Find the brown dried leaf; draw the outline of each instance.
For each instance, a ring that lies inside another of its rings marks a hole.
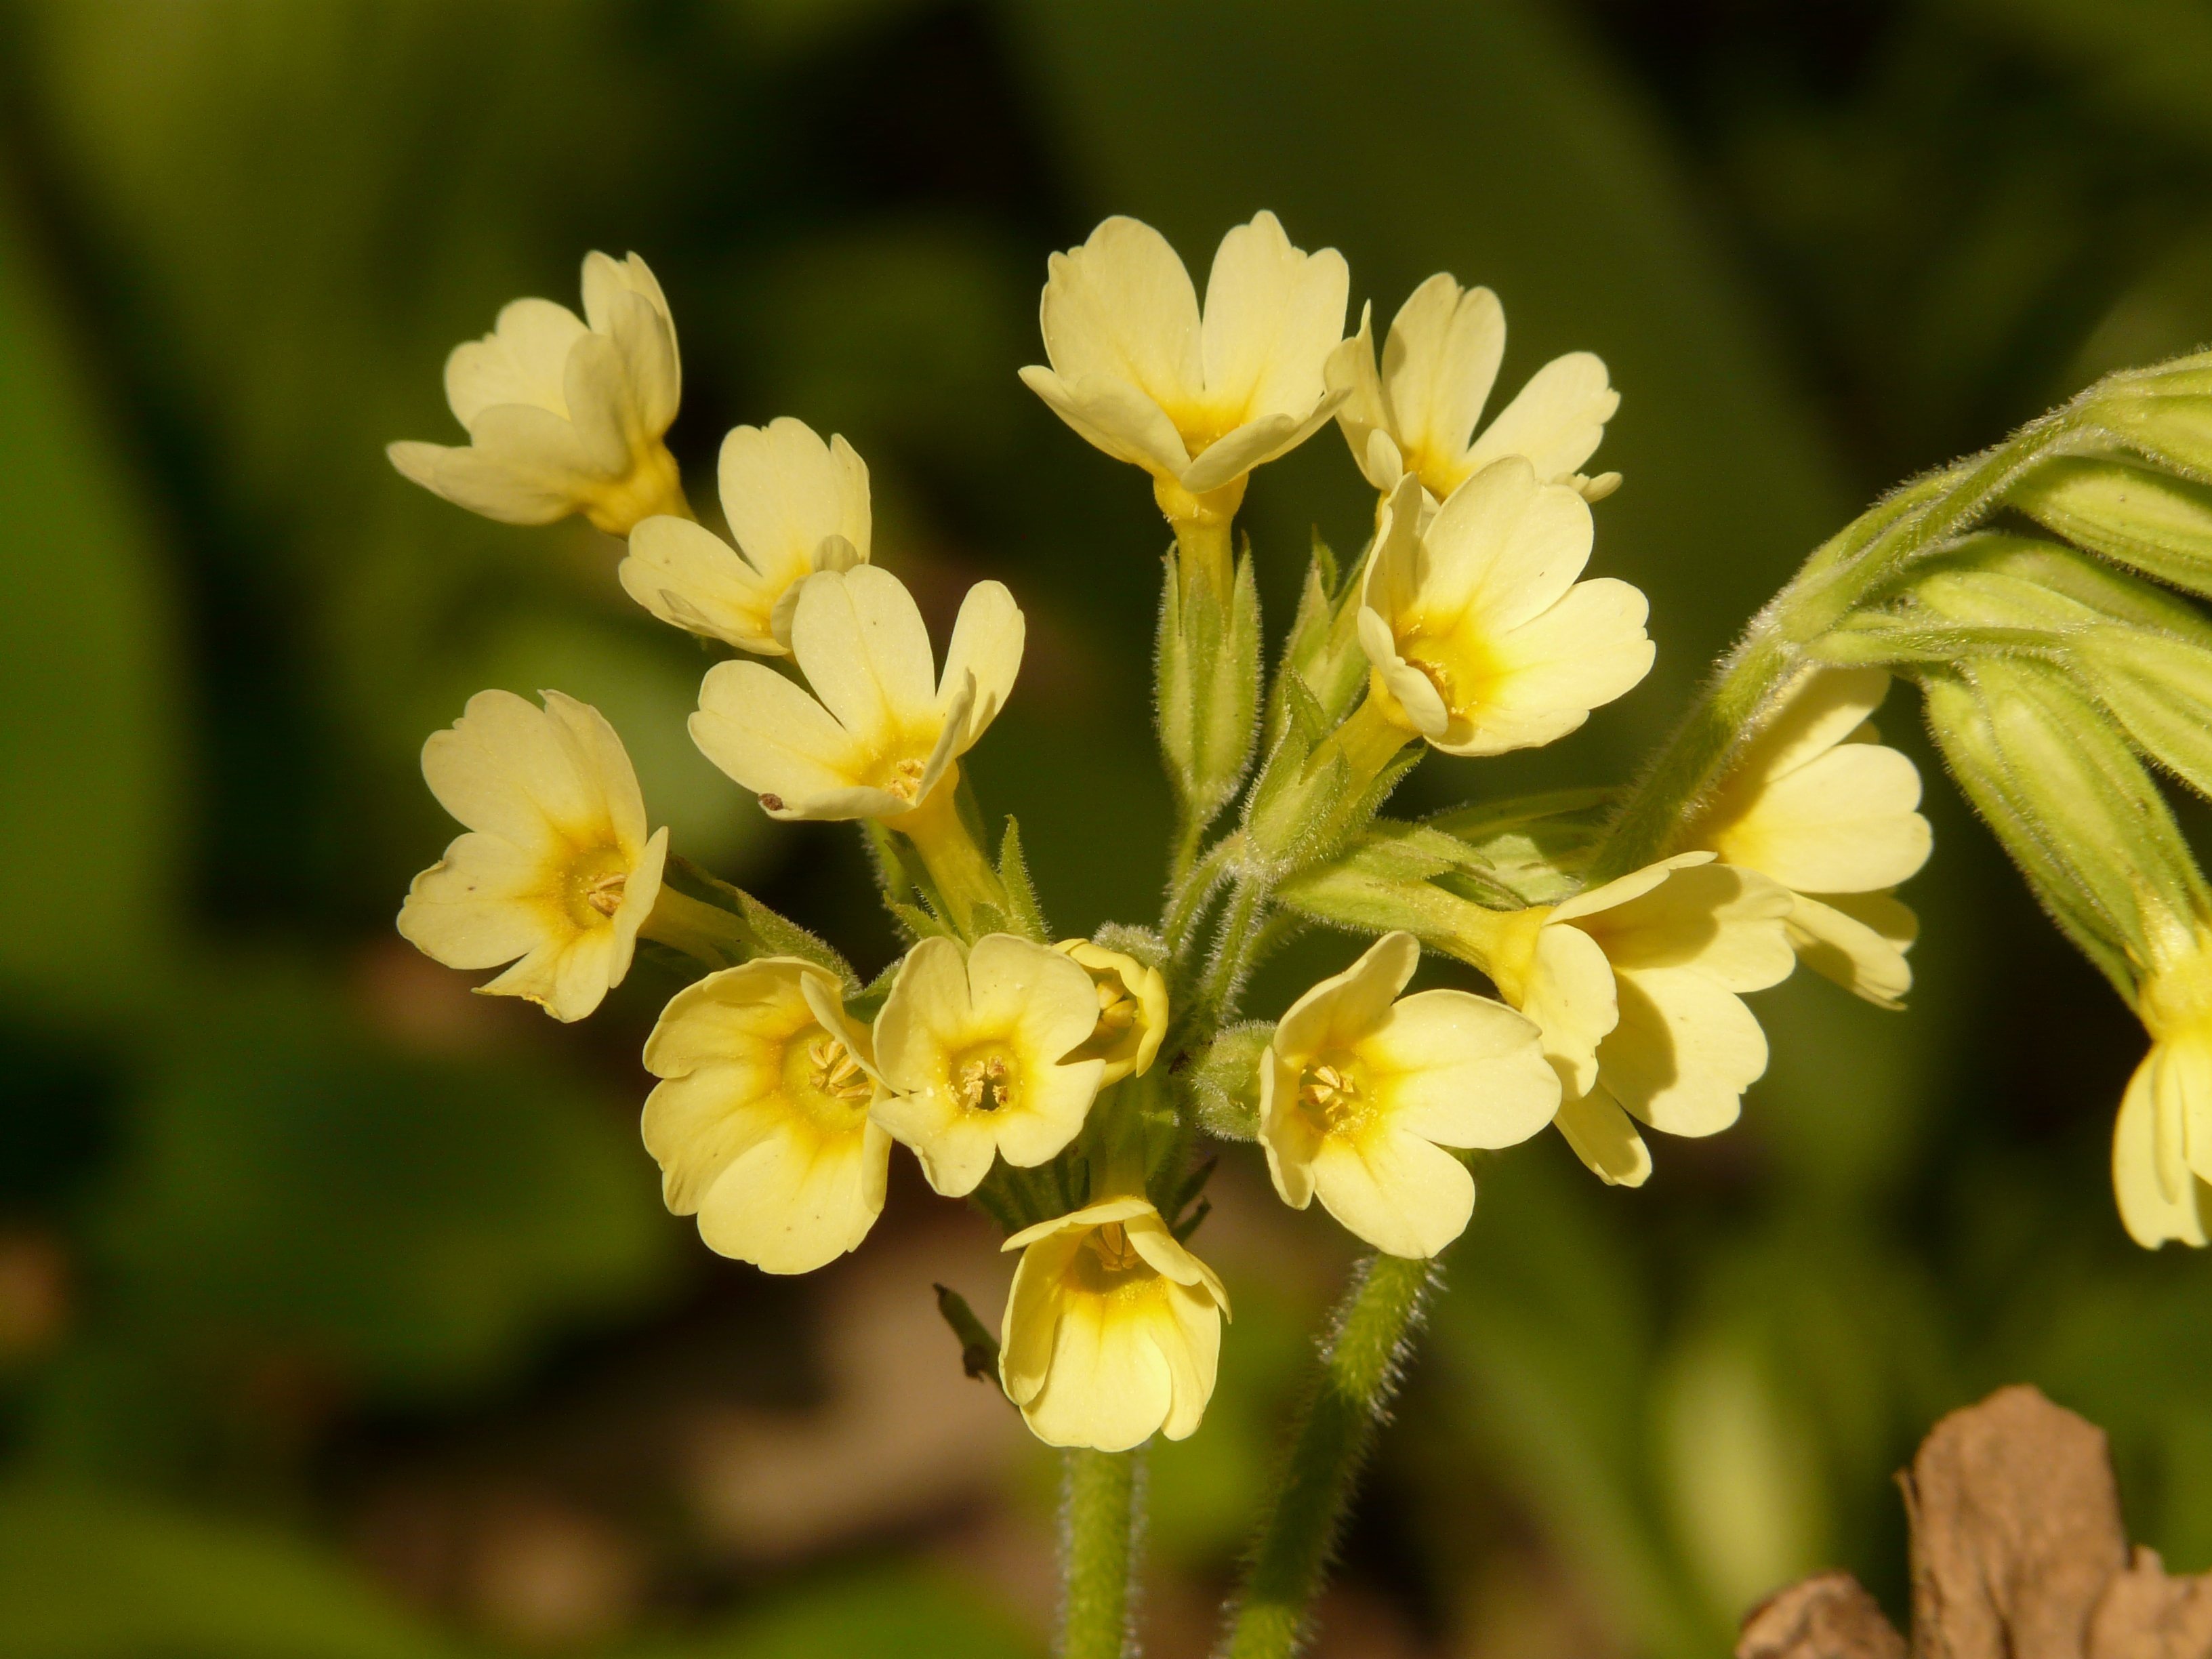
[[[1832,1571],[1814,1576],[1777,1594],[1747,1617],[1735,1649],[1735,1659],[1905,1659],[1905,1644],[1870,1595],[1848,1572]]]
[[[2111,1581],[2092,1619],[2087,1659],[2212,1659],[2212,1576],[2169,1578],[2156,1552],[2138,1547],[2130,1566]]]

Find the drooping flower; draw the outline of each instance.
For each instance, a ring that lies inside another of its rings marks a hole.
[[[711,1249],[781,1275],[811,1271],[858,1247],[884,1205],[890,1138],[869,1115],[876,1085],[870,1033],[847,1016],[836,978],[815,964],[792,957],[763,957],[708,975],[678,993],[667,1005],[646,1045],[644,1064],[660,1081],[648,1097],[642,1117],[643,1141],[663,1170],[665,1200],[672,1213],[697,1215],[700,1235]]]
[[[1553,1121],[1561,1086],[1530,1020],[1494,1000],[1454,990],[1435,989],[1399,998],[1419,961],[1415,937],[1400,931],[1383,936],[1349,969],[1311,988],[1285,1012],[1260,1067],[1260,1136],[1277,1192],[1293,1207],[1303,1209],[1316,1197],[1346,1229],[1382,1251],[1411,1259],[1434,1256],[1463,1231],[1473,1212],[1475,1184],[1466,1165],[1446,1149],[1498,1148],[1523,1141]]]
[[[1019,670],[1024,636],[1024,616],[1004,585],[988,580],[969,590],[939,677],[920,609],[896,577],[863,563],[846,571],[823,570],[803,580],[792,614],[789,645],[814,696],[763,663],[721,662],[707,673],[690,730],[699,749],[775,817],[789,819],[878,818],[896,823],[932,799],[996,716]]]
[[[2137,1010],[2153,1043],[2126,1087],[2116,1125],[2112,1154],[2113,1179],[2121,1219],[2133,1240],[2149,1249],[2175,1240],[2197,1248],[2206,1244],[2212,1211],[2212,933],[2201,924],[2185,936],[2178,929],[2140,989]]]
[[[1409,474],[1418,478],[1433,501],[1443,502],[1468,479],[1508,455],[1527,459],[1540,483],[1568,484],[1592,501],[1609,494],[1620,482],[1617,472],[1587,477],[1579,470],[1595,451],[1620,400],[1602,360],[1587,351],[1565,355],[1545,365],[1479,434],[1475,431],[1496,381],[1505,344],[1505,321],[1498,297],[1487,288],[1464,289],[1449,273],[1437,273],[1416,288],[1393,319],[1378,367],[1368,313],[1350,347],[1329,362],[1330,385],[1346,394],[1335,416],[1363,475],[1386,496]]]
[[[1511,455],[1462,484],[1425,525],[1419,479],[1406,477],[1383,510],[1363,592],[1358,632],[1370,664],[1370,693],[1382,719],[1447,753],[1476,757],[1547,744],[1582,726],[1592,709],[1624,695],[1648,672],[1655,651],[1643,628],[1648,606],[1639,590],[1615,578],[1576,580],[1589,556],[1593,532],[1588,503],[1566,485],[1540,483],[1526,458]]]
[[[502,522],[538,526],[579,512],[600,530],[620,537],[648,515],[687,513],[677,465],[662,441],[679,407],[680,364],[672,319],[658,282],[637,254],[620,262],[594,252],[583,262],[583,319],[562,305],[535,297],[515,301],[502,309],[491,335],[459,345],[448,357],[444,378],[449,406],[471,439],[464,447],[404,441],[387,446],[389,459],[405,477],[459,506]]]
[[[1796,961],[1784,927],[1792,896],[1759,872],[1714,862],[1709,852],[1680,854],[1559,903],[1497,915],[1490,938],[1462,941],[1510,1004],[1534,1021],[1565,1091],[1556,1124],[1584,1163],[1611,1184],[1640,1185],[1650,1171],[1650,1154],[1633,1121],[1671,1134],[1704,1137],[1729,1127],[1740,1114],[1741,1092],[1765,1073],[1769,1050],[1762,1030],[1741,994],[1780,983]]]
[[[965,951],[947,937],[923,939],[903,960],[874,1028],[877,1060],[887,1092],[875,1103],[874,1116],[896,1139],[914,1149],[933,1188],[949,1196],[963,1196],[985,1179],[996,1156],[1015,1167],[1032,1167],[1051,1158],[1075,1138],[1102,1084],[1106,1060],[1077,1055],[1098,1024],[1099,1000],[1090,975],[1069,956],[1012,934],[987,934]]]
[[[544,691],[543,710],[510,692],[487,690],[474,696],[454,726],[431,735],[422,754],[424,775],[439,802],[471,831],[453,842],[441,862],[416,876],[398,920],[401,934],[447,967],[471,969],[514,963],[481,990],[527,998],[562,1022],[583,1018],[627,973],[636,939],[659,895],[667,831],[650,833],[634,771],[618,737],[598,710],[556,691]]]
[[[1887,694],[1890,677],[1879,668],[1812,670],[1787,689],[1771,717],[1747,744],[1710,804],[1680,839],[1685,848],[1711,849],[1726,862],[1759,871],[1793,891],[1790,937],[1805,963],[1873,1003],[1894,1008],[1911,985],[1905,954],[1917,933],[1917,918],[1892,892],[1923,866],[1933,845],[1929,823],[1917,811],[1922,781],[1908,757],[1881,744],[1869,719]]]
[[[783,416],[763,428],[738,426],[726,434],[720,457],[718,488],[736,548],[688,517],[661,515],[646,519],[634,528],[618,576],[627,592],[655,616],[676,626],[762,655],[787,654],[799,585],[815,570],[845,570],[869,558],[871,521],[868,477],[865,464],[841,435],[826,444],[803,422]]]
[[[1073,1052],[1076,1058],[1098,1058],[1105,1063],[1101,1088],[1148,1070],[1156,1057],[1168,1024],[1169,1005],[1165,979],[1159,969],[1087,940],[1072,939],[1060,942],[1056,948],[1080,965],[1094,982],[1097,1004],[1097,1021],[1091,1036]]]
[[[1161,508],[1173,520],[1231,515],[1250,470],[1294,448],[1327,420],[1344,395],[1328,387],[1324,365],[1340,343],[1350,280],[1345,261],[1333,248],[1309,254],[1291,246],[1274,214],[1264,212],[1224,235],[1210,273],[1203,314],[1185,265],[1157,230],[1131,217],[1109,217],[1080,247],[1052,257],[1040,319],[1049,367],[1025,367],[1021,379],[1094,447],[1152,473]]]
[[[1197,1429],[1216,1382],[1221,1320],[1229,1314],[1228,1295],[1217,1275],[1176,1240],[1149,1201],[1134,1196],[1112,1198],[1016,1233],[1003,1248],[1022,1250],[1005,1316],[1000,1366],[1002,1385],[1037,1437],[1052,1445],[1119,1451],[1136,1447],[1156,1432],[1180,1440]]]

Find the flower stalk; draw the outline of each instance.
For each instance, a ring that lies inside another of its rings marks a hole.
[[[1074,1449],[1063,1454],[1062,1610],[1060,1649],[1060,1659],[1119,1659],[1134,1650],[1132,1625],[1132,1583],[1137,1562],[1138,1498],[1141,1480],[1142,1450],[1113,1453]]]

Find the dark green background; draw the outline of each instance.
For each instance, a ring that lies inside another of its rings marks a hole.
[[[2193,347],[2212,331],[2212,26],[2184,0],[1923,0],[1891,4],[1589,0],[1579,5],[663,0],[645,4],[9,3],[0,6],[0,1650],[27,1659],[485,1654],[532,1644],[636,1656],[1018,1656],[1042,1645],[1040,1606],[986,1541],[1050,1535],[1049,1467],[1017,1455],[989,1486],[847,1525],[773,1559],[717,1547],[664,1450],[702,1401],[833,1425],[840,1296],[715,1261],[662,1211],[635,1132],[640,1042],[671,981],[644,968],[582,1028],[466,999],[390,934],[404,883],[452,834],[416,771],[418,744],[477,688],[561,686],[615,720],[676,843],[880,966],[892,948],[847,834],[771,828],[684,738],[702,654],[621,597],[611,545],[576,524],[529,532],[477,521],[398,480],[382,443],[453,435],[437,380],[444,352],[524,292],[569,301],[584,251],[642,252],[672,296],[687,369],[674,447],[703,495],[721,431],[787,412],[848,435],[872,465],[878,551],[943,628],[969,580],[1008,580],[1031,618],[1023,684],[971,769],[990,806],[1018,814],[1047,902],[1067,932],[1154,910],[1166,806],[1147,732],[1146,669],[1162,531],[1141,477],[1078,442],[1020,387],[1046,256],[1114,210],[1154,222],[1200,270],[1222,229],[1270,205],[1303,246],[1338,246],[1382,318],[1433,269],[1496,287],[1512,325],[1508,384],[1565,349],[1601,352],[1625,398],[1598,460],[1627,482],[1600,510],[1596,564],[1650,593],[1658,669],[1575,739],[1534,757],[1425,766],[1407,805],[1622,776],[1674,716],[1705,664],[1815,540],[1902,475],[1990,441],[2106,368]],[[1898,1605],[1903,1530],[1887,1477],[1936,1414],[2005,1381],[2032,1379],[2113,1431],[2134,1529],[2181,1571],[2212,1567],[2212,1275],[2202,1258],[2129,1247],[2112,1211],[2105,1145],[2141,1034],[2053,936],[1929,766],[1937,853],[1908,893],[1926,921],[1912,1012],[1885,1016],[1804,977],[1759,1000],[1776,1060],[1728,1136],[1662,1145],[1648,1189],[1603,1191],[1550,1138],[1493,1162],[1428,1350],[1364,1501],[1326,1653],[1717,1655],[1746,1601],[1790,1573],[1844,1564]],[[1280,1252],[1248,1168],[1218,1247],[1241,1314],[1206,1429],[1155,1460],[1158,1650],[1200,1652],[1308,1323],[1344,1251],[1316,1212]],[[1333,431],[1257,477],[1248,522],[1278,623],[1314,532],[1355,546],[1371,504]],[[924,1298],[933,1209],[903,1175],[871,1258]],[[519,1549],[564,1584],[614,1575],[582,1613],[517,1616],[492,1581]],[[1261,986],[1262,1013],[1348,949],[1316,940]],[[1884,729],[1929,763],[1902,693]],[[909,1363],[952,1367],[952,1339],[927,1331]]]

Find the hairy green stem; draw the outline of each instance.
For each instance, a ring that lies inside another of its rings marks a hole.
[[[1665,854],[1683,822],[1717,781],[1738,744],[1753,728],[1772,697],[1806,660],[1806,647],[1831,629],[1902,565],[1972,527],[2029,467],[2075,442],[2089,422],[2070,405],[2027,426],[2004,444],[1903,487],[1816,550],[1795,577],[1759,613],[1626,800],[1594,861],[1588,880],[1593,886],[1647,865]]]
[[[1299,1650],[1309,1631],[1310,1604],[1322,1585],[1358,1474],[1398,1386],[1409,1340],[1417,1330],[1440,1271],[1433,1262],[1377,1255],[1361,1264],[1340,1304],[1300,1422],[1245,1565],[1221,1654],[1224,1659],[1287,1659]]]
[[[1200,990],[1199,1004],[1203,1017],[1218,1024],[1232,1018],[1237,994],[1255,961],[1266,935],[1260,923],[1272,890],[1268,884],[1248,877],[1239,879],[1219,923],[1215,952]]]
[[[1140,1450],[1117,1454],[1074,1449],[1063,1454],[1063,1601],[1060,1650],[1062,1659],[1120,1659],[1131,1649],[1131,1584],[1135,1565]]]
[[[1242,844],[1238,834],[1225,836],[1187,869],[1172,885],[1164,910],[1161,932],[1170,952],[1180,956],[1201,916],[1215,885]]]

